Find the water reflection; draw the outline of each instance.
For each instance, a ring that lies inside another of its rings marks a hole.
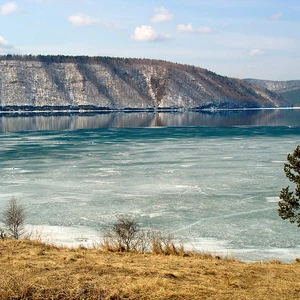
[[[158,113],[146,112],[142,112],[122,113],[118,112],[103,114],[60,114],[56,115],[52,114],[36,115],[32,114],[26,115],[18,114],[0,115],[0,132],[36,130],[69,130],[95,128],[123,128],[146,127],[157,127],[182,126],[186,127],[193,126],[284,126],[300,126],[300,110],[291,109],[293,110],[280,109],[278,110],[254,110],[203,112],[188,112],[182,113],[162,112]]]

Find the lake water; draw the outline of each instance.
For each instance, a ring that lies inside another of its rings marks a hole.
[[[222,255],[235,256],[243,260],[255,261],[275,259],[291,261],[300,256],[299,239],[300,229],[279,217],[277,212],[280,189],[289,184],[282,169],[287,156],[300,142],[300,110],[266,110],[262,111],[242,111],[207,113],[138,113],[122,114],[37,116],[7,115],[0,116],[0,147],[1,151],[0,166],[0,210],[4,209],[12,195],[27,209],[27,225],[38,230],[44,240],[60,244],[79,245],[90,245],[99,240],[103,228],[115,221],[116,216],[123,214],[135,216],[141,227],[157,229],[183,242],[187,247]]]

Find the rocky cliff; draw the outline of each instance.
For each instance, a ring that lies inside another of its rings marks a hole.
[[[22,109],[43,109],[47,110],[67,108],[80,109],[106,109],[110,110],[129,109],[147,110],[158,109],[202,109],[214,107],[219,108],[247,108],[288,106],[289,104],[284,98],[262,87],[237,79],[220,76],[205,69],[162,61],[142,59],[131,59],[99,57],[40,56],[14,56],[9,55],[0,57],[0,102],[1,110]]]

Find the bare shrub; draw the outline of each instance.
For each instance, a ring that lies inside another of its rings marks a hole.
[[[18,203],[16,199],[12,197],[6,209],[3,214],[3,218],[4,228],[8,236],[13,238],[15,239],[19,239],[20,237],[24,232],[24,228],[26,216],[25,211],[22,205]]]
[[[132,251],[142,253],[149,253],[167,255],[185,255],[183,244],[177,245],[171,235],[164,236],[160,231],[149,229],[139,229],[136,219],[126,216],[120,216],[117,220],[109,229],[105,231],[103,241],[101,246],[104,250],[111,251],[116,251],[120,252],[127,251],[127,252]]]
[[[153,236],[152,230],[146,229],[140,229],[140,230],[137,237],[136,248],[135,250],[138,252],[142,253],[146,253],[151,251],[151,246],[152,234]]]
[[[119,252],[136,250],[138,240],[138,236],[139,230],[137,222],[134,218],[127,216],[122,215],[118,217],[116,222],[105,232],[103,246],[106,249],[112,251],[121,251]]]

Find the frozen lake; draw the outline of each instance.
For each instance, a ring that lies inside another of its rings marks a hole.
[[[2,119],[0,138],[1,154],[0,212],[12,196],[25,206],[27,213],[27,224],[39,229],[44,239],[60,244],[91,244],[99,240],[102,228],[112,223],[120,213],[135,216],[141,227],[150,227],[170,234],[192,248],[223,255],[235,256],[244,260],[265,260],[276,259],[291,261],[300,256],[299,233],[297,226],[279,218],[277,211],[280,190],[289,184],[282,169],[287,156],[300,142],[300,124],[299,111],[295,111],[284,118],[277,117],[270,123],[270,117],[260,117],[262,121],[249,124],[246,117],[240,116],[234,121],[231,116],[230,126],[224,126],[222,117],[216,126],[201,124],[202,120],[198,113],[198,125],[176,124],[171,128],[156,124],[152,127],[116,126],[109,128],[77,128],[51,128],[46,130],[24,127],[24,119]],[[37,117],[27,117],[26,121],[37,122]],[[59,116],[51,120],[52,124],[59,124]],[[7,124],[14,126],[18,129],[9,129]],[[197,113],[188,118],[197,119]]]

